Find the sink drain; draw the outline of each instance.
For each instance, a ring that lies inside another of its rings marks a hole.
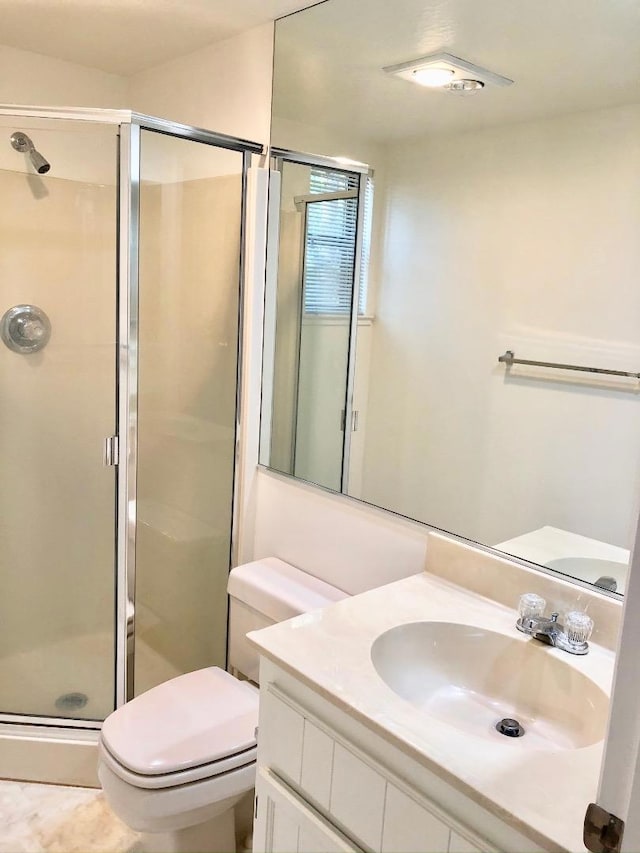
[[[70,712],[79,710],[85,707],[89,700],[86,694],[78,692],[73,692],[60,695],[55,702],[55,707],[62,711]]]
[[[504,718],[496,724],[496,730],[501,734],[505,736],[514,738],[521,737],[525,734],[525,731],[521,724],[516,720],[512,718]]]

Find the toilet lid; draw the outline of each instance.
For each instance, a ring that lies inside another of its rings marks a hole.
[[[211,667],[174,678],[142,694],[114,712],[104,722],[101,735],[105,747],[123,766],[141,775],[157,775],[170,773],[219,760],[256,746],[256,728],[258,724],[258,692],[248,683],[240,681],[218,667]]]

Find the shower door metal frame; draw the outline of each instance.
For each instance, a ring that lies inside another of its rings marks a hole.
[[[236,491],[240,448],[238,443],[241,397],[244,290],[244,262],[246,227],[246,196],[247,174],[252,154],[263,154],[263,144],[132,112],[130,122],[121,124],[120,150],[119,265],[119,324],[118,347],[119,358],[118,417],[119,451],[118,478],[116,687],[116,708],[134,697],[136,540],[137,528],[137,489],[138,337],[140,187],[140,153],[141,131],[145,130],[242,153],[241,214],[239,266],[238,339],[236,385],[236,433],[232,500],[231,561],[236,547],[237,510]]]
[[[118,253],[117,310],[118,314],[117,355],[118,386],[117,391],[117,420],[118,442],[116,530],[116,604],[115,707],[119,707],[133,695],[134,656],[135,652],[135,557],[137,522],[137,445],[139,258],[140,180],[140,126],[132,123],[121,123],[119,148]]]
[[[114,707],[118,707],[133,697],[133,683],[135,652],[135,599],[137,506],[138,322],[139,272],[140,176],[140,131],[145,130],[239,152],[242,156],[242,187],[239,268],[238,341],[236,387],[236,433],[232,506],[231,559],[237,548],[237,476],[240,448],[238,439],[240,420],[244,293],[247,172],[251,165],[252,154],[262,155],[265,147],[260,143],[130,111],[77,108],[69,109],[35,106],[0,105],[0,115],[21,118],[81,121],[119,126],[117,203],[116,316],[116,405],[115,420],[118,442],[115,468],[116,484],[116,504],[114,516],[115,554],[115,684]],[[0,714],[0,728],[4,723],[29,728],[46,735],[53,729],[100,729],[102,721],[65,718],[27,714]]]

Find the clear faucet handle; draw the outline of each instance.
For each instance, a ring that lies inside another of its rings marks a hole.
[[[546,606],[546,602],[544,598],[534,593],[525,593],[520,597],[518,610],[520,618],[523,620],[530,618],[541,617],[544,613]]]
[[[585,611],[572,611],[566,614],[564,629],[570,643],[577,645],[583,645],[587,643],[593,631],[594,623],[590,616]]]

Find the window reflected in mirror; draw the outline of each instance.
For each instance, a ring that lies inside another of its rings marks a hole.
[[[358,317],[365,317],[373,184],[370,176],[311,163],[303,163],[280,157],[277,181],[271,181],[272,206],[278,201],[276,212],[278,229],[276,279],[270,291],[274,299],[272,404],[269,441],[269,463],[272,468],[336,491],[342,491],[345,465],[345,424],[354,418],[347,400],[349,349],[352,337],[352,307],[356,305]]]

